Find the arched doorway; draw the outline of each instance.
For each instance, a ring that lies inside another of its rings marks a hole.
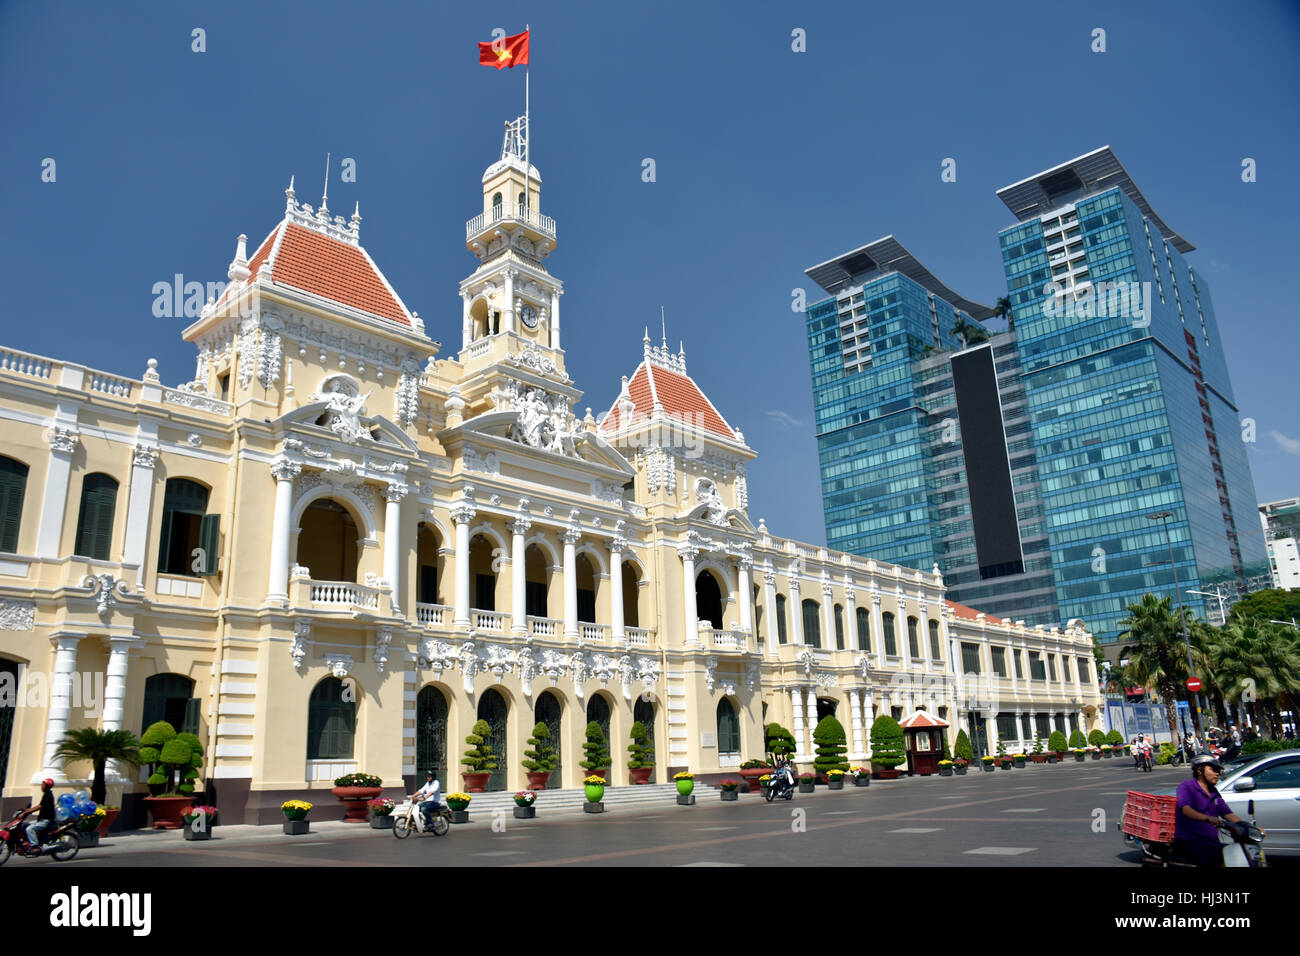
[[[625,627],[639,627],[639,577],[636,567],[629,562],[623,562],[621,572],[623,595],[624,623]]]
[[[443,691],[429,684],[418,693],[416,712],[416,783],[422,783],[427,770],[433,769],[444,793],[456,790],[449,778],[447,760],[447,742],[449,705]]]
[[[535,544],[530,544],[525,551],[525,607],[527,616],[539,618],[549,618],[548,594],[551,574],[545,552]]]
[[[739,755],[741,747],[739,719],[735,708],[726,697],[719,701],[716,714],[717,721],[717,743],[719,758],[731,755]]]
[[[722,592],[716,577],[709,571],[700,571],[696,581],[696,601],[697,619],[702,622],[707,621],[714,628],[724,628],[722,601]]]
[[[445,603],[439,599],[440,558],[438,552],[442,543],[436,527],[426,522],[421,522],[418,527],[417,540],[417,603],[436,605]]]
[[[165,721],[178,732],[198,733],[200,702],[194,696],[194,681],[180,674],[166,673],[151,676],[145,682],[141,732],[156,722]]]
[[[341,679],[330,676],[322,679],[311,692],[308,705],[308,727],[307,756],[309,760],[340,759],[351,759],[354,755],[356,719],[355,685],[345,685]]]
[[[546,723],[550,736],[550,744],[554,751],[556,766],[546,783],[547,789],[558,789],[563,786],[562,717],[562,705],[558,698],[549,691],[545,691],[538,697],[534,710],[534,723]]]
[[[577,621],[587,623],[596,623],[596,583],[594,571],[589,560],[585,554],[578,554],[575,561],[577,609]]]
[[[0,707],[0,791],[2,791],[7,778],[7,769],[10,752],[14,718],[18,707],[8,704]],[[11,700],[14,705],[25,696],[19,681],[19,665],[12,660],[0,659],[0,687],[5,687]]]
[[[471,604],[474,609],[492,612],[496,610],[496,596],[497,574],[494,566],[492,541],[482,535],[476,535],[470,543],[469,571],[471,586]]]
[[[310,503],[301,516],[297,541],[297,563],[309,568],[312,579],[320,581],[356,582],[361,535],[352,514],[341,504],[331,498],[320,498]]]
[[[655,709],[653,703],[643,698],[638,698],[634,706],[633,715],[634,721],[641,722],[646,730],[649,745],[653,748],[655,747]],[[655,782],[660,756],[655,752],[655,765],[650,777],[651,783]]]
[[[488,738],[497,767],[491,774],[486,790],[491,791],[505,790],[509,755],[507,749],[507,728],[508,706],[505,700],[499,692],[489,689],[482,694],[478,703],[477,718],[486,721],[489,725],[491,732]]]
[[[602,694],[596,693],[589,699],[587,707],[587,723],[594,721],[599,725],[606,741],[606,749],[612,761],[616,751],[610,739],[611,713],[608,701]]]

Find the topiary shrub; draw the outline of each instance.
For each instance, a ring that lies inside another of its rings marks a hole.
[[[491,727],[486,720],[480,719],[473,724],[470,734],[466,736],[465,741],[470,747],[463,756],[462,763],[473,773],[491,772],[498,769],[494,753],[488,740],[491,736]]]
[[[1040,734],[1036,732],[1034,737],[1034,741],[1032,749],[1032,753],[1037,754],[1041,754],[1043,751],[1043,746],[1041,740]]]
[[[1125,742],[1123,737],[1119,730],[1113,729],[1105,735],[1105,742],[1112,745],[1123,745]]]
[[[583,747],[585,759],[580,762],[580,766],[589,771],[605,769],[611,766],[612,762],[604,733],[599,723],[595,721],[589,721],[585,731],[585,741]]]
[[[641,721],[635,721],[630,731],[631,743],[628,748],[630,758],[627,765],[629,769],[654,768],[654,750],[651,744],[649,734]]]
[[[820,773],[824,774],[833,769],[847,771],[850,763],[844,758],[847,750],[845,732],[841,723],[832,715],[828,715],[819,721],[814,731],[813,737],[816,748],[814,767]]]
[[[874,720],[870,731],[871,761],[881,767],[890,769],[906,762],[904,747],[904,733],[898,722],[889,714],[882,714]]]
[[[1088,741],[1091,746],[1098,747],[1107,742],[1105,733],[1098,728],[1091,731],[1088,736]]]
[[[193,793],[195,788],[193,781],[199,778],[198,768],[202,766],[203,749],[197,737],[190,733],[177,734],[174,728],[167,722],[161,721],[150,726],[141,739],[140,759],[149,765],[150,773],[147,782],[150,786],[163,788],[163,795],[188,795]]]
[[[1059,753],[1066,751],[1067,747],[1067,741],[1065,736],[1061,731],[1057,730],[1049,734],[1048,749],[1050,752]]]
[[[544,773],[553,773],[558,763],[554,749],[550,743],[550,731],[548,725],[544,722],[537,722],[532,730],[532,736],[526,740],[531,749],[526,750],[524,754],[525,759],[521,761],[523,767],[529,772]]]
[[[942,737],[942,760],[947,760],[951,761],[952,758],[946,733]]]
[[[1077,727],[1072,732],[1069,739],[1069,747],[1071,750],[1083,748],[1086,744],[1084,736]]]
[[[778,723],[768,723],[764,729],[766,750],[775,757],[787,757],[796,752],[796,744],[792,733]]]
[[[974,759],[973,749],[969,738],[964,729],[959,729],[954,746],[953,755],[955,759],[963,759],[969,762]]]

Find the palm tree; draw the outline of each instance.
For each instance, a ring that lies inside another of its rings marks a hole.
[[[1009,331],[1014,330],[1014,318],[1012,310],[1011,302],[1008,296],[1003,296],[998,298],[994,308],[994,315],[999,318],[1006,318]]]
[[[1219,629],[1206,650],[1211,672],[1217,688],[1227,702],[1248,706],[1254,717],[1261,702],[1271,702],[1275,710],[1287,708],[1287,697],[1294,711],[1300,688],[1300,642],[1294,637],[1294,631],[1252,618],[1231,618],[1225,626]]]
[[[141,762],[138,739],[128,731],[118,730],[103,731],[96,728],[82,728],[67,731],[55,752],[56,757],[74,761],[89,761],[93,767],[93,777],[91,791],[91,801],[102,806],[106,799],[106,766],[109,761],[133,767],[139,766]]]
[[[1179,618],[1173,613],[1170,598],[1147,593],[1137,602],[1127,606],[1128,617],[1121,621],[1120,639],[1129,641],[1118,654],[1121,659],[1127,657],[1129,662],[1124,671],[1125,680],[1141,686],[1155,686],[1165,706],[1166,716],[1174,740],[1179,738],[1176,717],[1176,703],[1177,689],[1188,677],[1185,643],[1181,637]]]
[[[988,334],[983,328],[968,321],[964,315],[959,315],[949,332],[961,340],[962,348],[988,340]]]

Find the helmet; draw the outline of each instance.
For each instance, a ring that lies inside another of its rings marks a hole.
[[[42,787],[54,787],[54,780],[50,778],[45,778],[42,782]]]
[[[437,777],[434,769],[430,769],[428,770],[427,771],[427,776],[433,777]]]
[[[1218,759],[1211,755],[1207,754],[1200,754],[1193,758],[1191,765],[1193,772],[1199,767],[1211,767],[1221,773],[1223,769],[1223,765]]]

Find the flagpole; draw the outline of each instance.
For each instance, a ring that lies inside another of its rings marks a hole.
[[[526,63],[525,75],[526,79],[526,95],[525,128],[527,133],[525,151],[525,169],[526,177],[525,200],[525,209],[524,214],[526,223],[528,212],[531,208],[530,185],[531,164],[530,160],[531,146],[530,92],[529,73],[529,67]],[[526,24],[525,32],[529,39],[529,46],[531,46],[530,24]]]

